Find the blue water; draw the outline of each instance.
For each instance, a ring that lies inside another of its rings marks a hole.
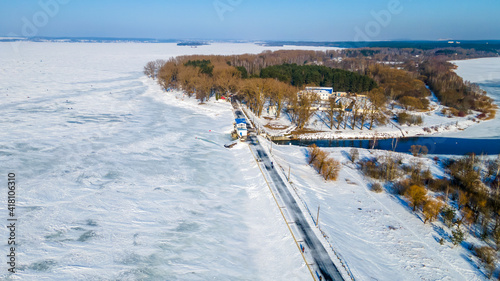
[[[500,154],[500,139],[482,139],[454,138],[432,137],[418,137],[414,138],[405,138],[396,140],[390,139],[377,140],[373,146],[373,140],[337,140],[287,141],[282,141],[277,143],[288,145],[288,144],[304,146],[315,144],[320,147],[348,147],[371,148],[386,150],[392,150],[399,152],[409,153],[410,149],[412,145],[425,145],[428,149],[430,154],[462,155],[470,153],[481,154]]]

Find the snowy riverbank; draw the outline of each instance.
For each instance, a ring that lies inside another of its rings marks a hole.
[[[272,115],[265,113],[259,118],[249,110],[246,110],[252,121],[265,130],[271,136],[283,136],[287,135],[302,140],[313,139],[382,139],[425,136],[434,135],[446,132],[460,132],[471,126],[487,121],[480,121],[475,118],[477,112],[465,117],[450,117],[446,116],[441,113],[442,106],[438,104],[436,100],[431,98],[431,110],[427,112],[412,112],[413,115],[422,117],[423,124],[419,125],[401,125],[393,120],[389,120],[387,125],[379,126],[375,125],[371,131],[366,125],[361,129],[358,124],[354,129],[348,124],[346,130],[341,127],[338,131],[336,128],[330,129],[325,117],[323,113],[317,113],[314,115],[306,128],[308,132],[297,134],[292,133],[296,129],[288,115],[284,114],[279,118],[276,118]]]

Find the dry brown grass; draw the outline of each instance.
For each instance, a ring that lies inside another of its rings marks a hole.
[[[301,129],[295,130],[291,133],[294,135],[298,135],[312,133],[316,133],[321,132],[321,131],[309,129],[307,128],[303,128],[305,129]]]
[[[498,109],[498,106],[495,105],[494,107],[488,110],[487,111],[487,118],[486,116],[485,120],[491,120],[495,118],[497,109]]]
[[[309,146],[309,154],[308,163],[314,167],[318,173],[322,175],[325,180],[337,180],[341,166],[340,162],[334,159],[329,158],[329,153],[322,150],[313,144],[313,145]]]
[[[288,126],[279,124],[268,124],[263,127],[273,130],[282,130],[288,128]]]

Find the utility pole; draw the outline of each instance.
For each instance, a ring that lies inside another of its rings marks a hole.
[[[318,205],[318,210],[317,215],[316,226],[319,226],[319,219],[320,205]]]
[[[288,182],[290,182],[290,178],[291,166],[289,166],[288,178]]]

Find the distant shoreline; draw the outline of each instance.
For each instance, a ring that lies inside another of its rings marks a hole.
[[[500,49],[500,40],[456,40],[448,41],[438,40],[440,41],[413,40],[401,41],[403,40],[385,41],[295,41],[287,40],[283,41],[267,40],[233,40],[229,39],[225,40],[209,39],[169,39],[147,38],[131,38],[97,37],[24,37],[0,36],[0,42],[68,42],[91,43],[176,43],[184,45],[189,45],[194,42],[198,43],[203,42],[203,44],[218,43],[251,43],[269,47],[297,46],[298,47],[326,47],[349,48],[413,48],[425,50],[439,48],[457,48],[493,51],[498,54],[495,50]]]

